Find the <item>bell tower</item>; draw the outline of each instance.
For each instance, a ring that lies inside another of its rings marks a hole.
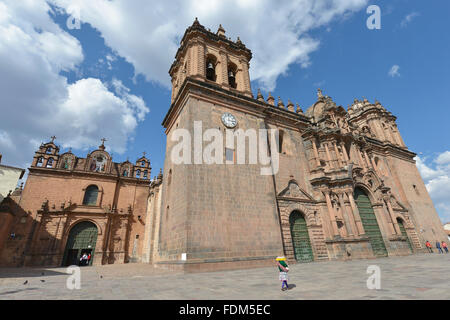
[[[225,29],[220,25],[217,32],[214,33],[202,26],[196,18],[194,22],[186,31],[182,39],[174,61],[169,71],[172,83],[172,93],[171,104],[175,100],[184,82],[187,77],[200,80],[215,85],[217,85],[224,89],[238,92],[249,97],[253,97],[251,90],[249,72],[249,63],[252,57],[252,52],[240,41],[239,36],[235,42],[225,36]]]

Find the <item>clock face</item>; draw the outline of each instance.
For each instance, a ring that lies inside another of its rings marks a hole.
[[[235,117],[230,113],[224,113],[221,118],[224,125],[229,128],[233,128],[237,125],[237,121]]]

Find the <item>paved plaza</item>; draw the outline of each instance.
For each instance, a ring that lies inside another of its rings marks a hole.
[[[144,264],[111,265],[81,268],[81,289],[68,290],[66,284],[68,276],[65,268],[0,268],[0,300],[19,299],[194,299],[254,299],[258,300],[271,299],[437,299],[450,299],[450,254],[433,254],[365,260],[319,262],[291,265],[289,275],[290,291],[281,291],[276,267],[268,267],[242,270],[184,274],[177,272],[169,272]],[[371,265],[378,265],[381,271],[381,289],[368,290],[366,282],[369,276],[366,269]]]

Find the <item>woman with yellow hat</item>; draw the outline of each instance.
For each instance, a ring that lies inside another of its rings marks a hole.
[[[281,290],[284,291],[288,289],[289,288],[288,285],[287,280],[288,282],[288,270],[289,272],[288,264],[285,257],[283,256],[281,256],[276,258],[277,265],[280,273],[279,276],[279,280],[282,281],[282,285]]]

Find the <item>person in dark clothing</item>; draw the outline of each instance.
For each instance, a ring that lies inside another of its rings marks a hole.
[[[436,248],[438,249],[438,253],[444,253],[442,249],[439,241],[436,241]]]

